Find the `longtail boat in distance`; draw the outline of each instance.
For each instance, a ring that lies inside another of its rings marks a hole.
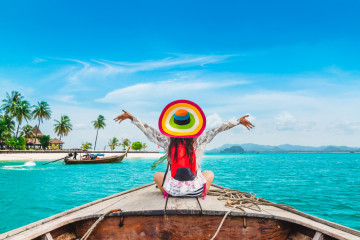
[[[356,230],[312,216],[296,210],[288,206],[270,202],[251,194],[229,189],[213,184],[209,193],[205,199],[200,198],[179,198],[173,197],[165,198],[153,182],[146,185],[113,195],[75,208],[0,235],[0,239],[14,240],[31,239],[39,240],[44,239],[65,240],[140,239],[219,239],[234,240],[232,239],[254,240],[360,240],[360,232]]]
[[[65,164],[94,164],[109,163],[120,162],[124,159],[128,152],[130,148],[131,147],[128,147],[124,154],[113,156],[108,157],[104,157],[104,154],[89,154],[82,156],[80,156],[80,159],[71,159],[71,157],[70,155],[66,157],[65,158],[64,160]]]

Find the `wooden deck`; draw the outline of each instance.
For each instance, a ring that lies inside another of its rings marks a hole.
[[[219,201],[216,196],[207,196],[205,200],[198,198],[178,198],[170,197],[167,202],[153,183],[152,183],[120,193],[83,205],[67,211],[11,231],[0,235],[0,239],[32,239],[42,235],[46,239],[45,235],[51,231],[60,227],[76,221],[98,217],[107,212],[113,209],[123,209],[122,215],[127,216],[141,215],[148,216],[159,215],[190,214],[201,215],[223,216],[230,209],[224,206],[224,201]],[[320,219],[309,215],[312,219],[272,206],[261,206],[261,212],[248,209],[244,212],[239,210],[231,212],[229,216],[252,217],[256,217],[268,219],[275,219],[297,224],[315,230],[317,236],[312,239],[321,239],[321,234],[325,234],[334,238],[344,240],[360,240],[360,232],[355,230]],[[113,213],[109,216],[119,216],[119,213]],[[223,188],[213,184],[212,188]]]

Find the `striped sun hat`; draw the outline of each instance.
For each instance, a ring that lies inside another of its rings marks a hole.
[[[193,138],[199,136],[204,130],[206,126],[206,118],[202,110],[198,105],[193,102],[186,100],[177,100],[168,104],[163,110],[160,116],[158,124],[161,132],[163,134],[170,137]]]

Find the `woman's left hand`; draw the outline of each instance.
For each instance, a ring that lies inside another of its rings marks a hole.
[[[249,117],[249,115],[246,115],[240,118],[240,124],[244,125],[248,130],[249,130],[254,127],[255,127],[250,121],[245,118]]]

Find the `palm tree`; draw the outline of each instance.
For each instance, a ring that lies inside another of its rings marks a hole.
[[[60,121],[56,120],[55,119],[54,129],[55,133],[60,137],[60,141],[62,136],[67,136],[68,134],[72,129],[72,124],[70,123],[70,119],[69,117],[65,115],[61,115]]]
[[[13,131],[15,127],[15,125],[14,121],[9,118],[11,117],[0,115],[0,146],[1,150],[4,144],[5,145],[6,140],[10,139]]]
[[[3,131],[7,131],[11,133],[15,130],[15,123],[10,117],[5,115],[6,116],[1,116],[0,114],[0,132],[1,130]]]
[[[10,117],[5,115],[5,116],[0,115],[0,148],[1,148],[5,145],[6,148],[6,140],[10,139],[15,128],[15,123]]]
[[[27,122],[32,118],[32,116],[31,107],[28,101],[24,100],[23,101],[19,101],[15,106],[14,112],[13,115],[17,119],[18,123],[18,125],[15,137],[19,136],[18,135],[19,128],[24,118]]]
[[[119,140],[115,137],[113,137],[113,138],[109,140],[108,145],[112,151],[113,150],[114,150],[116,146],[119,146],[120,145]]]
[[[142,149],[144,149],[144,152],[147,147],[148,147],[146,143],[142,143]]]
[[[49,106],[47,102],[42,101],[37,103],[39,104],[34,106],[35,108],[33,112],[34,119],[37,119],[38,121],[38,130],[40,126],[40,123],[43,123],[43,119],[47,119],[46,120],[50,119],[52,111],[51,111]],[[37,137],[38,133],[38,131],[37,130],[35,137]]]
[[[126,139],[122,139],[122,141],[121,145],[123,148],[123,150],[127,149],[125,148],[131,145],[131,141],[129,139],[125,138]]]
[[[103,115],[99,115],[97,119],[98,120],[96,120],[92,122],[95,129],[97,129],[96,137],[94,147],[94,151],[96,148],[96,146],[98,134],[99,129],[104,129],[105,125],[106,127],[105,119]]]
[[[91,149],[92,145],[90,142],[85,142],[84,144],[83,142],[81,146],[82,150],[86,150]]]
[[[2,110],[4,110],[6,116],[10,116],[12,118],[14,115],[15,110],[16,106],[22,99],[23,98],[20,93],[16,91],[12,91],[11,95],[11,97],[7,91],[6,96],[6,98],[2,100],[3,104],[1,107]]]
[[[10,139],[12,135],[12,133],[6,130],[2,132],[0,132],[0,145],[2,148],[2,145],[5,145],[5,147],[7,146],[6,141]]]
[[[35,137],[33,135],[32,129],[33,131],[33,127],[27,124],[28,125],[25,125],[22,129],[21,135],[25,138],[31,138]]]

